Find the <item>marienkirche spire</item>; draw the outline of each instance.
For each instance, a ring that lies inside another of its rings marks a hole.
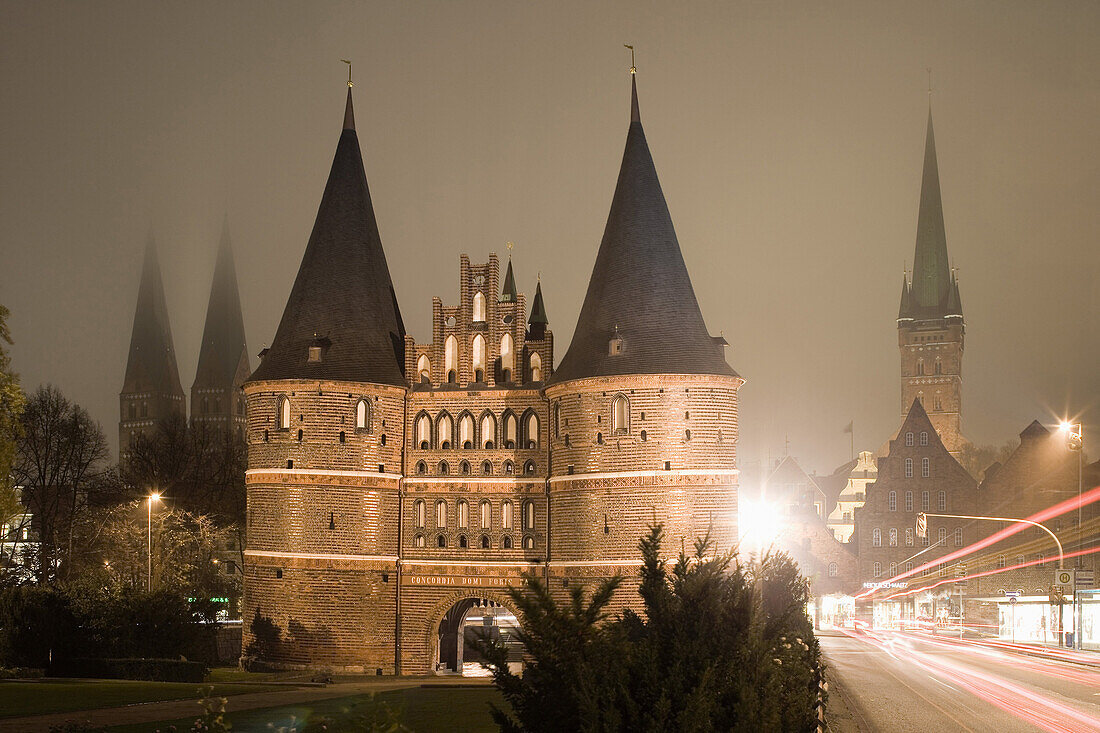
[[[377,226],[354,124],[350,78],[343,125],[330,173],[303,259],[272,345],[251,377],[251,381],[282,379],[335,379],[402,386],[405,333]]]
[[[631,68],[631,119],[621,166],[606,226],[572,341],[567,352],[550,381],[554,383],[594,376],[626,374],[737,374],[725,361],[721,345],[709,334],[699,308],[641,123],[635,73]],[[613,338],[622,348],[608,347]]]

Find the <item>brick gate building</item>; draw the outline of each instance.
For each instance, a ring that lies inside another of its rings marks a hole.
[[[383,674],[420,673],[461,662],[461,618],[471,607],[507,607],[506,588],[533,570],[557,593],[619,573],[633,577],[640,562],[638,542],[651,521],[664,522],[671,554],[710,529],[721,551],[737,542],[737,392],[743,380],[724,361],[724,340],[709,335],[698,306],[642,128],[632,79],[631,120],[615,195],[575,334],[558,370],[553,369],[553,341],[539,284],[529,312],[510,263],[502,287],[496,255],[480,265],[461,257],[459,303],[449,307],[434,299],[432,342],[419,345],[406,334],[376,224],[355,129],[350,88],[343,129],[310,239],[274,341],[246,385],[249,454],[244,644],[273,665],[357,669]],[[631,587],[614,599],[617,609],[639,600]]]

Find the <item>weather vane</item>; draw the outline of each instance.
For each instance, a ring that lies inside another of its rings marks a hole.
[[[631,75],[636,74],[635,60],[634,45],[624,44],[624,48],[625,47],[631,50],[631,64],[630,71]]]
[[[345,59],[341,59],[342,62],[348,65],[349,70],[349,74],[347,83],[349,88],[353,87],[352,74],[352,61]]]
[[[514,243],[511,241],[507,241],[506,244],[509,254],[509,259],[511,256],[511,251],[514,247]]]
[[[928,93],[930,97],[933,91],[932,82],[932,68],[927,66],[926,70],[928,75]]]

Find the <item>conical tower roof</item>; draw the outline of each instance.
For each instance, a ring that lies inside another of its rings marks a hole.
[[[182,396],[183,392],[180,381],[174,350],[173,341],[156,246],[151,236],[146,247],[123,389],[122,394],[146,393]]]
[[[595,376],[635,374],[711,374],[737,376],[725,360],[720,343],[709,335],[700,311],[640,120],[636,83],[632,75],[631,118],[622,163],[605,230],[573,338],[566,354],[550,381],[555,383]],[[622,340],[621,352],[610,354],[609,342],[617,333]]]
[[[333,379],[404,386],[403,370],[405,333],[377,226],[355,128],[351,90],[349,86],[342,131],[311,236],[273,343],[250,380],[305,379]],[[320,361],[309,361],[310,345],[323,345]]]
[[[948,301],[953,286],[949,264],[931,107],[929,107],[927,123],[926,140],[911,289],[911,305],[914,318],[940,318],[961,313],[949,313]]]
[[[498,302],[509,302],[513,303],[517,301],[518,296],[518,292],[516,287],[511,258],[509,258],[505,279],[500,297]]]
[[[532,325],[539,325],[544,326],[548,324],[548,320],[541,290],[541,280],[537,284],[530,315],[528,323]]]
[[[248,354],[235,266],[227,220],[223,226],[211,288],[195,380],[195,386],[220,387],[232,386],[243,361],[246,377],[248,372]]]

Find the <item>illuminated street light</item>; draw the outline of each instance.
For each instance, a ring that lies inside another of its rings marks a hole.
[[[147,562],[147,591],[151,593],[152,565],[152,555],[151,550],[152,546],[151,527],[151,515],[153,503],[160,501],[160,496],[159,492],[154,492],[149,495],[147,502],[148,515],[147,528],[148,545]]]
[[[1079,545],[1083,543],[1082,528],[1082,514],[1081,499],[1083,487],[1083,423],[1074,424],[1063,420],[1059,426],[1059,431],[1065,435],[1067,449],[1078,453],[1078,519],[1077,528]],[[1076,619],[1075,648],[1082,649],[1081,628],[1083,613],[1083,608],[1076,585],[1073,589],[1074,597],[1074,604],[1076,608]]]
[[[776,507],[764,501],[743,501],[739,509],[739,529],[743,530],[741,534],[741,542],[748,546],[750,550],[755,549],[758,555],[762,555],[764,550],[774,544],[784,530],[779,519],[779,513]]]

